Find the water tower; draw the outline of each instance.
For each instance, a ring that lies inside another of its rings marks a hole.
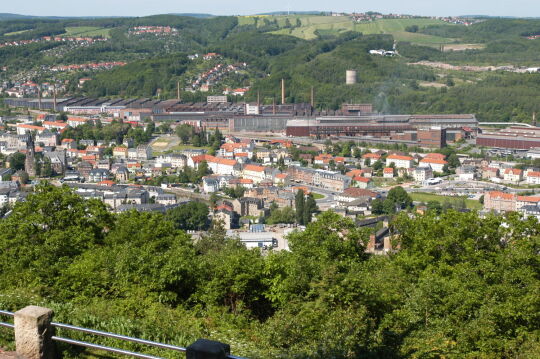
[[[357,71],[355,70],[346,70],[346,84],[348,85],[352,85],[357,83]]]

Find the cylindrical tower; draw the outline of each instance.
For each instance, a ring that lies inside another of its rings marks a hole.
[[[355,70],[347,70],[346,73],[346,84],[349,85],[356,84],[357,80],[357,71]]]

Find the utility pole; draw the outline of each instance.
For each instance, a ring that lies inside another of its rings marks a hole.
[[[53,101],[54,109],[52,110],[57,111],[57,99],[56,84],[54,84],[53,87]]]
[[[285,79],[282,79],[281,84],[281,102],[283,106],[285,103]]]
[[[39,106],[39,110],[42,110],[42,103],[41,90],[41,86],[39,86],[38,89],[38,96]]]

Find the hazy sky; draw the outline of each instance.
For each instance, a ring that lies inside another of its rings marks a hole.
[[[464,15],[477,14],[501,16],[517,16],[540,17],[540,0],[534,0],[386,0],[369,1],[355,0],[274,0],[270,1],[250,0],[137,0],[26,0],[22,1],[8,0],[0,0],[0,13],[14,13],[30,15],[55,16],[139,16],[168,13],[209,13],[217,15],[240,15],[274,11],[289,10],[358,11],[376,11],[384,13],[399,13],[421,15]]]

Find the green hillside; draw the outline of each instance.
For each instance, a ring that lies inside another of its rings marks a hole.
[[[78,26],[76,27],[66,27],[66,33],[62,35],[66,36],[91,37],[101,36],[105,38],[109,38],[111,29],[104,28],[92,26]]]
[[[456,40],[437,36],[417,33],[407,32],[406,28],[415,24],[420,28],[436,25],[446,24],[439,20],[419,18],[417,19],[383,19],[371,22],[367,22],[355,23],[351,18],[347,17],[313,16],[283,16],[278,18],[277,22],[281,28],[273,33],[290,35],[309,40],[317,38],[320,35],[334,35],[349,31],[356,31],[365,34],[392,34],[397,41],[408,41],[420,44],[434,44],[449,43]],[[255,22],[254,18],[245,18],[239,23],[249,24]],[[288,20],[290,27],[285,27]],[[302,26],[297,26],[300,22]]]

